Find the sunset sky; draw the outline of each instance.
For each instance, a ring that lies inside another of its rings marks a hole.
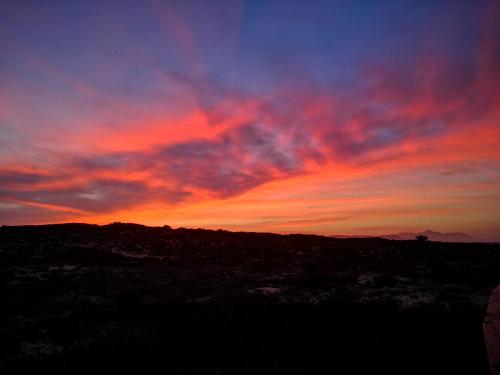
[[[493,0],[239,1],[129,1],[125,0],[47,1],[5,0],[0,3],[0,224],[12,225],[69,222],[105,223],[122,221],[146,224],[256,231],[373,235],[430,229],[443,232],[466,232],[481,240],[500,239],[500,1]]]

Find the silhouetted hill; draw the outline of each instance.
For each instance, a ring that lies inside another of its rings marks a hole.
[[[430,241],[451,242],[464,243],[477,242],[473,237],[465,233],[443,233],[427,230],[423,232],[413,233],[401,233],[389,235],[385,235],[381,236],[383,238],[397,240],[412,240],[419,235],[423,235],[427,237]]]
[[[161,227],[115,223],[105,226],[78,224],[8,227],[0,227],[0,288],[3,300],[0,311],[0,368],[4,373],[26,371],[151,371],[159,366],[166,372],[177,374],[270,374],[355,373],[379,372],[398,374],[445,373],[488,374],[481,325],[490,290],[500,282],[500,247],[496,244],[396,241],[379,238],[355,238],[343,239],[301,234],[285,235]]]
[[[423,232],[404,232],[396,234],[392,234],[376,236],[362,235],[336,235],[330,236],[336,238],[381,238],[393,240],[414,240],[416,236],[423,235],[427,237],[430,241],[463,243],[482,242],[478,241],[471,236],[465,233],[443,233],[427,230]]]

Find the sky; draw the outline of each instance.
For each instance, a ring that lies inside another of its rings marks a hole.
[[[430,229],[445,232],[466,232],[481,240],[500,240],[500,2],[493,0],[240,1],[78,0],[3,0],[0,5],[0,224],[11,225],[72,222],[105,223],[120,221],[146,224],[290,233],[373,235]]]

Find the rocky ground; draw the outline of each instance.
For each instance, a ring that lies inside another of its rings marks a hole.
[[[61,225],[0,228],[0,288],[3,302],[0,306],[0,371],[39,370],[85,372],[96,370],[144,370],[159,367],[172,374],[258,374],[365,373],[369,372],[487,374],[488,366],[481,327],[490,292],[500,282],[500,246],[496,244],[460,244],[376,239],[343,239],[304,235],[285,235],[145,227],[133,224],[90,225],[68,224]]]

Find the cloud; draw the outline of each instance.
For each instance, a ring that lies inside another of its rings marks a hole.
[[[115,179],[90,178],[85,182],[72,185],[71,180],[64,184],[65,180],[59,181],[59,185],[54,187],[39,187],[30,183],[25,184],[22,175],[20,180],[15,181],[16,188],[8,189],[0,188],[0,200],[8,201],[30,203],[44,205],[52,205],[64,208],[69,208],[86,212],[108,212],[120,209],[127,209],[143,203],[149,202],[152,198],[166,202],[178,202],[189,196],[188,192],[180,190],[172,191],[165,188],[151,188],[143,181],[123,181]]]
[[[62,211],[18,203],[6,202],[2,202],[0,199],[0,225],[16,225],[33,224],[71,220],[75,216],[75,212]]]
[[[224,133],[219,137],[213,140],[197,140],[166,146],[161,148],[149,155],[155,163],[152,167],[162,175],[168,178],[172,178],[182,184],[199,188],[206,190],[220,197],[224,197],[240,193],[273,179],[297,173],[301,170],[301,162],[293,150],[278,146],[276,137],[270,130],[254,125],[244,125]]]
[[[9,169],[0,170],[0,186],[6,187],[8,186],[15,187],[13,186],[35,184],[50,180],[54,178],[53,176],[48,176],[40,173],[20,171]]]
[[[63,206],[90,212],[112,212],[119,209],[126,209],[155,201],[172,204],[195,198],[199,193],[218,198],[235,196],[274,180],[308,173],[311,164],[320,167],[325,164],[379,164],[383,153],[396,160],[403,155],[417,155],[422,148],[431,148],[430,154],[442,152],[434,146],[435,142],[470,129],[471,120],[481,138],[481,128],[491,129],[495,123],[489,123],[498,111],[491,103],[498,102],[497,90],[488,81],[495,73],[491,71],[491,57],[481,55],[467,63],[430,57],[412,73],[411,68],[393,69],[389,66],[371,72],[373,85],[341,93],[312,81],[306,81],[302,90],[291,91],[287,88],[265,99],[243,93],[232,95],[233,91],[216,90],[217,99],[205,112],[209,119],[209,126],[214,126],[214,134],[170,142],[166,139],[159,139],[140,150],[82,155],[66,155],[41,172],[32,172],[37,168],[16,170],[12,165],[0,169],[0,198]],[[232,124],[226,129],[217,132],[217,123]],[[445,152],[459,155],[462,150],[449,148]],[[462,137],[455,147],[470,140]],[[224,96],[232,94],[228,102]]]
[[[279,136],[273,130],[254,124],[245,124],[229,130],[212,139],[194,139],[189,141],[157,146],[144,151],[98,156],[92,159],[84,159],[76,164],[88,170],[125,170],[129,172],[146,172],[152,177],[183,189],[192,190],[202,190],[221,198],[241,193],[268,181],[300,173],[303,168],[301,156],[298,151],[302,151],[307,146],[294,147],[288,144],[279,144]]]
[[[0,198],[41,203],[73,208],[91,212],[108,212],[119,209],[124,209],[149,202],[153,200],[168,203],[176,203],[184,200],[191,196],[193,191],[201,190],[220,198],[227,197],[244,192],[270,180],[285,177],[302,172],[302,161],[291,145],[279,145],[277,135],[271,130],[254,124],[246,124],[222,133],[219,137],[212,139],[199,139],[159,146],[140,152],[119,153],[69,158],[72,163],[60,163],[55,169],[36,173],[8,170],[0,170],[0,180],[2,184],[0,191]],[[143,178],[133,180],[120,178],[122,173],[126,176],[143,173]],[[109,174],[115,176],[104,178],[102,174]],[[54,181],[58,181],[55,186],[48,184]],[[152,185],[152,181],[160,182]],[[57,170],[64,170],[63,174]]]

